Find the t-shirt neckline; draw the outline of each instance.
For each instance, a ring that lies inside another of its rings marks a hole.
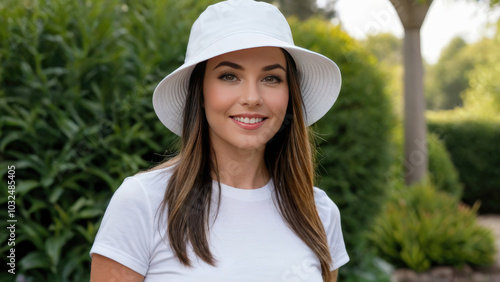
[[[225,196],[240,200],[252,201],[263,200],[269,198],[272,194],[273,182],[271,178],[266,185],[262,187],[253,189],[245,189],[232,187],[220,182],[222,195]],[[213,180],[213,188],[218,192],[218,182],[215,180]]]

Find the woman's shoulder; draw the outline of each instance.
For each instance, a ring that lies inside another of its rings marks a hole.
[[[314,187],[314,194],[315,202],[317,209],[318,213],[323,221],[329,221],[329,219],[333,217],[335,218],[340,217],[340,212],[337,206],[334,202],[327,194],[325,191],[317,187]]]
[[[127,177],[123,182],[130,181],[134,181],[139,183],[143,186],[148,188],[146,189],[153,191],[157,189],[164,190],[171,176],[173,171],[173,166],[167,167],[155,168],[144,171],[138,172],[137,174]]]
[[[116,200],[121,201],[135,202],[138,204],[148,202],[153,207],[159,205],[164,196],[167,185],[172,173],[171,167],[161,168],[144,171],[128,177],[124,179],[122,183],[115,192],[113,196]]]

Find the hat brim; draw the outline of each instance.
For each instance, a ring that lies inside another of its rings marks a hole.
[[[305,121],[307,126],[311,125],[325,115],[335,102],[339,94],[341,85],[341,76],[339,68],[332,60],[320,54],[288,43],[266,34],[242,32],[230,35],[209,46],[194,56],[162,80],[155,89],[153,96],[153,107],[160,121],[170,130],[177,135],[182,136],[183,112],[191,74],[195,66],[199,63],[223,54],[245,49],[261,47],[277,47],[282,48],[289,52],[296,64],[299,75],[300,85],[305,109]]]

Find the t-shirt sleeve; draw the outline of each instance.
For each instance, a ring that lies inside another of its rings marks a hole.
[[[145,276],[149,267],[150,247],[153,235],[153,217],[150,202],[141,183],[133,178],[127,178],[115,192],[107,208],[89,255],[98,254],[107,257]]]
[[[330,270],[332,271],[341,267],[349,261],[349,257],[347,253],[342,233],[340,212],[337,206],[328,196],[324,191],[318,188],[315,188],[315,199],[318,211],[319,214],[324,226],[328,242],[333,263]]]

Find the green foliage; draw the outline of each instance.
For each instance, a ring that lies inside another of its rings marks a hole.
[[[59,0],[23,1],[8,0],[0,2],[0,110],[2,114],[0,118],[0,175],[5,179],[7,165],[16,165],[17,196],[16,217],[18,221],[16,242],[17,274],[21,274],[27,281],[88,281],[90,261],[88,253],[98,228],[100,219],[112,193],[126,177],[162,159],[152,155],[163,150],[175,140],[155,117],[151,103],[151,97],[155,84],[170,71],[182,63],[190,27],[195,18],[211,1],[122,1],[116,0],[98,1]],[[2,232],[0,252],[5,254],[7,249],[6,236]],[[7,189],[1,188],[1,203],[5,205]]]
[[[500,4],[500,0],[489,0],[489,4],[491,8],[498,7]]]
[[[392,102],[392,107],[395,113],[399,117],[403,117],[403,72],[404,74],[403,59],[402,40],[389,33],[379,33],[377,34],[369,35],[365,40],[361,42],[364,48],[378,59],[377,65],[380,72],[384,75],[385,87]]]
[[[370,239],[376,247],[380,256],[398,268],[410,268],[416,271],[422,272],[433,266],[450,266],[459,267],[465,264],[472,265],[492,265],[495,259],[495,251],[494,236],[490,230],[477,224],[476,220],[477,204],[471,208],[461,204],[453,197],[445,193],[439,192],[429,183],[422,183],[411,187],[401,188],[386,205],[383,212],[376,219]]]
[[[486,37],[479,41],[473,44],[467,45],[463,39],[459,38],[453,39],[443,51],[438,61],[435,65],[428,67],[428,75],[426,75],[426,93],[427,105],[429,109],[436,110],[450,109],[463,106],[465,102],[466,96],[472,96],[474,101],[485,92],[492,92],[500,93],[498,89],[498,81],[494,73],[498,73],[499,64],[500,30],[498,27],[500,25],[498,21],[496,35],[492,38]],[[487,105],[489,102],[480,99],[478,104]],[[472,88],[474,93],[470,93]]]
[[[498,78],[500,75],[500,20],[498,20],[496,24],[496,32],[495,36],[487,41],[488,44],[493,47],[487,52],[485,63],[476,66],[469,74],[469,80],[470,88],[464,93],[463,97],[465,105],[465,110],[474,114],[474,115],[489,119],[494,116],[499,117],[498,113],[500,112],[500,81]]]
[[[443,192],[447,193],[457,199],[460,199],[463,190],[463,186],[460,181],[459,174],[452,161],[451,156],[447,150],[444,143],[439,136],[440,131],[437,129],[427,133],[428,167],[428,180],[432,182],[437,190]],[[393,154],[394,154],[400,157],[395,158],[391,169],[387,174],[388,182],[392,183],[395,188],[405,186],[404,183],[405,170],[410,164],[406,162],[403,157],[404,153],[404,137],[402,125],[398,125],[393,132]]]
[[[320,16],[327,20],[333,18],[336,14],[335,9],[335,5],[337,0],[326,0],[322,1],[322,7],[318,7],[318,2],[314,0],[262,0],[265,2],[271,3],[279,8],[280,10],[286,17],[293,16],[297,17],[302,20],[305,20],[315,16]]]
[[[500,192],[500,146],[500,120],[488,120],[476,119],[469,117],[461,117],[460,115],[444,112],[442,113],[428,114],[428,125],[430,130],[440,132],[440,136],[451,155],[452,160],[460,175],[460,181],[464,184],[463,201],[471,205],[476,201],[480,199],[481,203],[480,213],[500,213]]]
[[[434,183],[436,188],[453,196],[457,199],[461,198],[463,187],[459,179],[459,174],[452,161],[451,157],[442,140],[435,134],[428,134],[428,147],[429,159],[428,169],[431,182]]]
[[[394,121],[390,103],[384,88],[384,80],[377,67],[374,58],[364,51],[360,45],[341,31],[339,27],[318,19],[312,19],[305,22],[299,22],[293,18],[289,20],[293,31],[296,44],[321,53],[331,58],[338,64],[343,76],[343,84],[339,99],[329,113],[316,124],[316,131],[321,133],[319,165],[320,180],[318,186],[325,190],[340,208],[342,216],[342,225],[352,263],[342,268],[343,272],[347,271],[352,275],[360,275],[365,271],[370,258],[367,249],[365,234],[385,197],[388,186],[385,176],[392,162],[390,151],[389,133]]]
[[[399,65],[403,63],[402,54],[403,56],[402,44],[402,40],[394,35],[390,33],[379,33],[377,34],[369,35],[362,43],[365,48],[378,59],[378,61],[390,66]]]
[[[468,86],[468,72],[473,69],[476,62],[479,59],[478,56],[471,56],[467,50],[465,41],[459,37],[455,37],[442,52],[438,61],[435,65],[429,67],[426,83],[426,95],[427,107],[434,110],[445,109],[452,109],[463,104],[460,95]]]
[[[438,132],[451,155],[453,163],[459,171],[461,181],[465,185],[463,200],[469,204],[473,204],[477,199],[482,202],[480,213],[500,213],[500,195],[499,191],[500,187],[500,132],[500,82],[498,78],[500,74],[500,28],[500,21],[497,21],[497,33],[493,38],[483,40],[480,46],[496,46],[483,55],[487,58],[483,64],[477,65],[469,73],[469,78],[470,87],[463,94],[464,106],[453,110],[427,113],[429,130]]]

